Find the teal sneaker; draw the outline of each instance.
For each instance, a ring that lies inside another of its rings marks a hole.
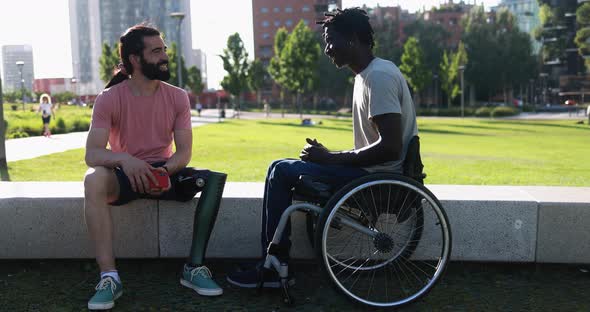
[[[199,295],[208,296],[217,296],[222,295],[223,291],[219,285],[212,279],[212,275],[210,271],[207,267],[203,266],[192,268],[185,264],[183,270],[182,278],[180,280],[181,285],[192,289],[196,291]]]
[[[93,310],[103,310],[110,309],[114,307],[114,301],[120,297],[123,292],[122,288],[122,284],[118,282],[113,278],[109,276],[105,276],[107,277],[102,278],[96,287],[95,286],[96,291],[95,295],[88,301],[88,309]]]

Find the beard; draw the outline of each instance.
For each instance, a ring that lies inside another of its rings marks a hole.
[[[170,79],[170,73],[169,69],[161,70],[159,66],[170,63],[167,61],[163,61],[156,63],[149,63],[142,57],[140,57],[140,61],[143,75],[147,78],[151,80],[155,80],[166,81]]]

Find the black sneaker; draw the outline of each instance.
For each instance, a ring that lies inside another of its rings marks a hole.
[[[260,270],[262,269],[263,263],[261,262],[254,267],[248,270],[239,271],[235,271],[231,273],[227,276],[227,281],[232,284],[239,287],[244,288],[255,288],[258,286],[259,276]],[[280,278],[278,274],[274,269],[271,269],[266,271],[264,275],[265,280],[262,287],[269,288],[280,288],[281,286]],[[294,278],[289,277],[288,284],[289,282],[289,286],[293,286],[295,282]]]

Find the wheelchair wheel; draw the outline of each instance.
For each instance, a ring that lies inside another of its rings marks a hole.
[[[375,307],[399,307],[413,302],[427,294],[440,279],[450,259],[451,247],[451,230],[447,217],[440,203],[432,193],[422,185],[404,176],[383,173],[368,175],[351,182],[335,194],[323,209],[316,227],[315,248],[322,263],[322,267],[338,290],[354,301]]]

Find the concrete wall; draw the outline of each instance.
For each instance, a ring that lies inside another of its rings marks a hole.
[[[452,260],[472,261],[590,263],[590,188],[476,186],[441,185],[428,185],[433,193],[439,198],[450,220],[453,238]],[[92,258],[92,253],[84,221],[82,184],[73,182],[0,182],[0,258]],[[187,203],[141,200],[122,207],[112,207],[115,223],[115,252],[118,257],[186,257],[189,252],[195,208],[198,198]],[[207,253],[207,257],[224,258],[257,258],[260,254],[260,219],[263,189],[263,183],[227,183],[224,195]],[[308,259],[314,256],[305,232],[305,219],[303,214],[297,214],[293,219],[293,257]]]

